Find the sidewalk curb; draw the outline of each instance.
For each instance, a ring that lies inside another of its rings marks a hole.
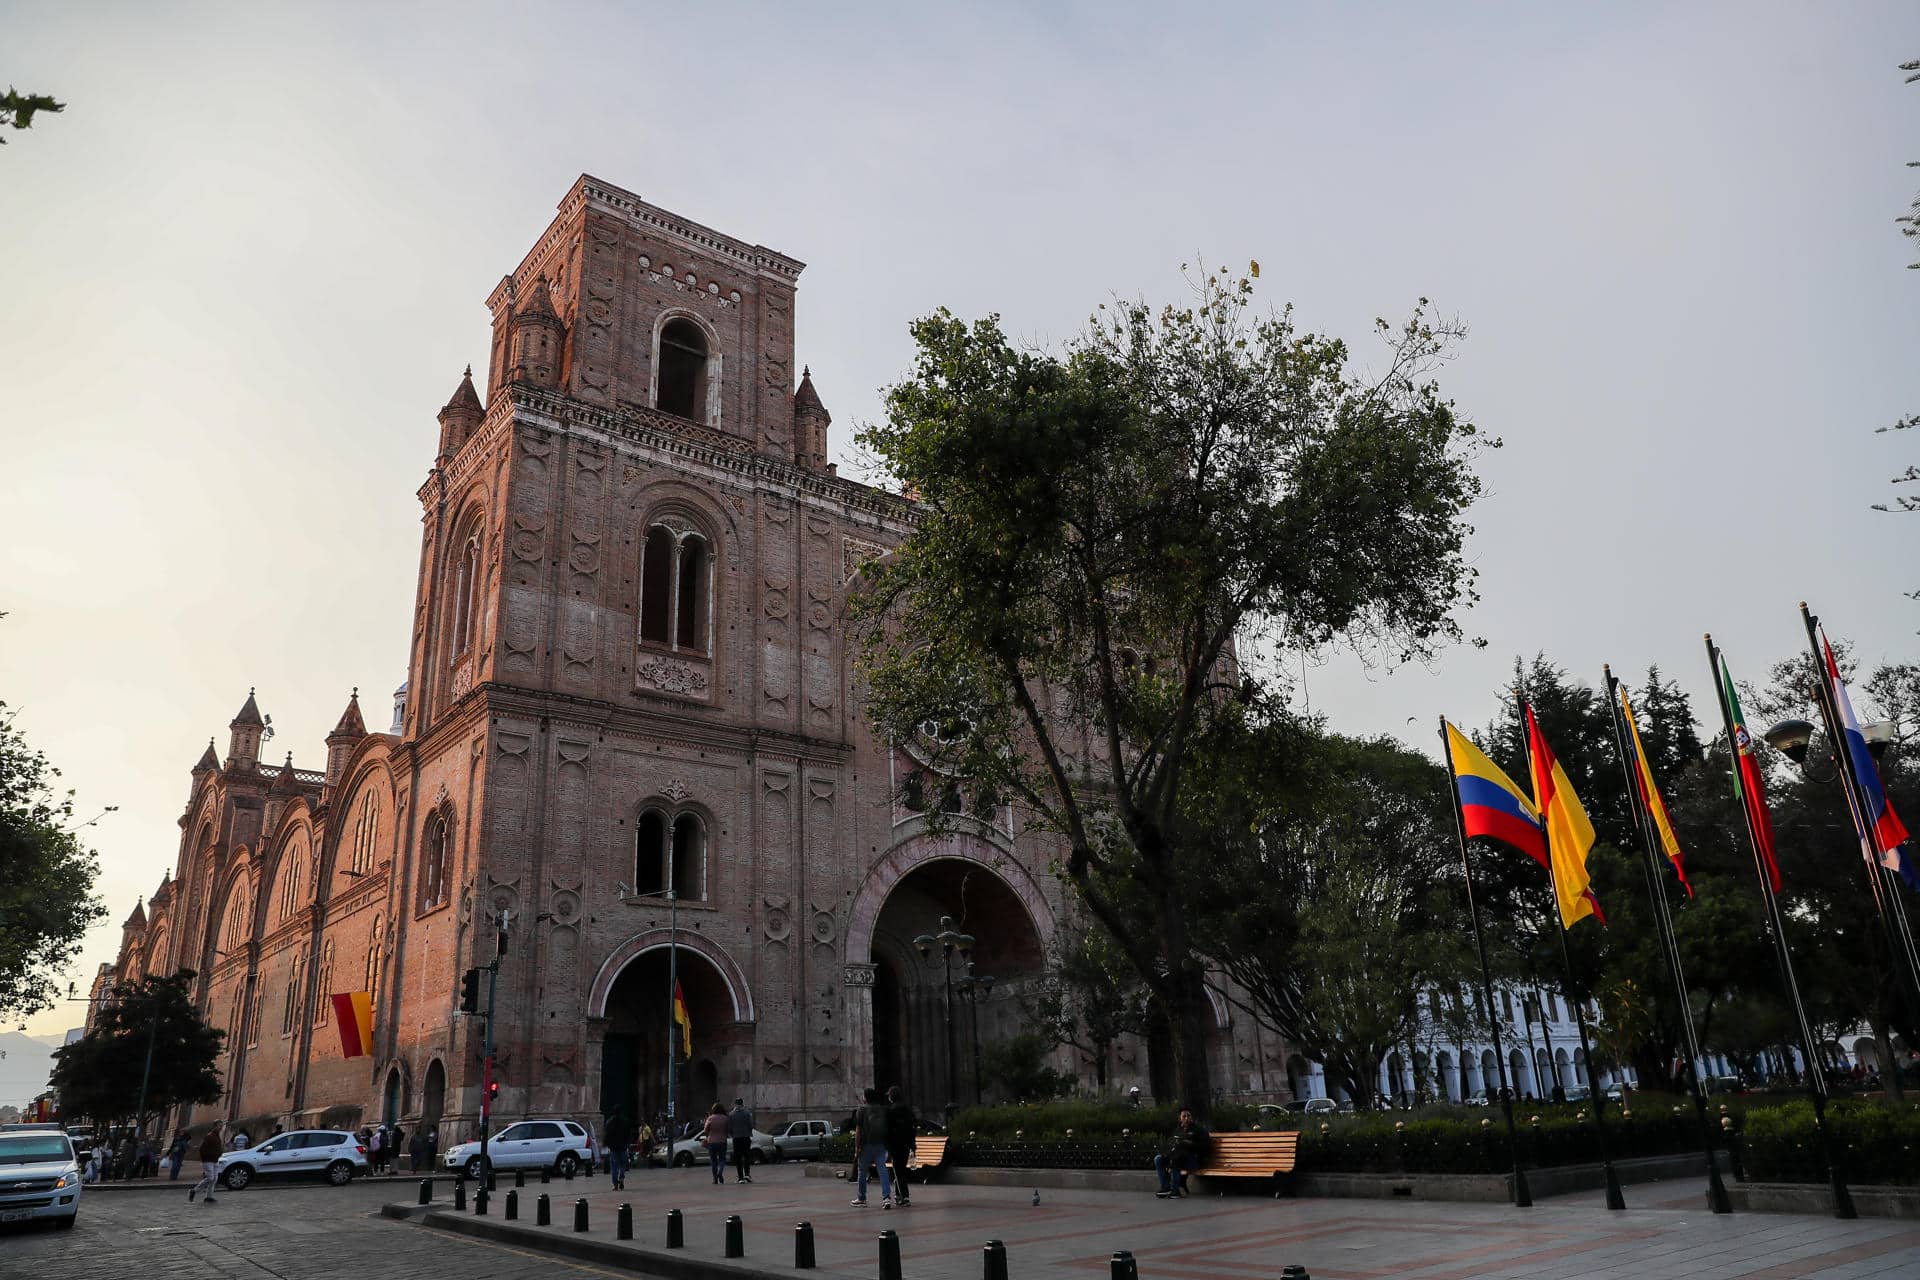
[[[191,1188],[200,1178],[189,1179],[184,1175],[177,1181],[162,1178],[130,1182],[106,1182],[85,1184],[85,1194],[104,1193],[112,1194],[175,1191]],[[310,1178],[258,1179],[240,1193],[223,1187],[218,1194],[249,1194],[255,1191],[309,1189],[324,1184],[324,1179],[316,1175]],[[456,1180],[450,1174],[422,1175],[395,1178],[355,1177],[353,1184],[388,1182],[395,1186],[416,1186],[421,1179],[432,1176],[435,1182],[451,1183]]]
[[[432,1210],[419,1217],[422,1226],[480,1238],[525,1249],[605,1265],[670,1280],[792,1280],[792,1268],[776,1269],[755,1267],[673,1252],[558,1231],[525,1226],[451,1211],[443,1206],[428,1206]],[[822,1277],[832,1277],[839,1273],[824,1268],[813,1273]],[[382,1210],[409,1210],[423,1207],[399,1205]]]

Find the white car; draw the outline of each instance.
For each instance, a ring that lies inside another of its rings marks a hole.
[[[594,1141],[591,1133],[577,1122],[554,1120],[528,1120],[509,1125],[489,1138],[487,1154],[494,1170],[550,1168],[562,1178],[577,1169],[591,1170],[594,1166]],[[454,1145],[442,1154],[444,1168],[462,1177],[477,1177],[481,1169],[481,1143],[474,1141]]]
[[[72,1228],[76,1220],[82,1188],[82,1175],[73,1146],[66,1134],[56,1126],[40,1129],[23,1128],[0,1133],[0,1224],[50,1219],[60,1228]]]
[[[216,1164],[217,1182],[238,1192],[258,1178],[305,1176],[323,1177],[334,1186],[345,1186],[354,1176],[370,1172],[367,1149],[354,1134],[335,1130],[285,1132],[255,1146],[225,1153]]]
[[[671,1162],[674,1167],[687,1167],[708,1162],[709,1157],[704,1138],[698,1134],[681,1140],[673,1145]],[[770,1162],[778,1158],[778,1148],[770,1135],[756,1128],[752,1131],[750,1155],[750,1163],[754,1165]],[[665,1145],[657,1145],[649,1153],[649,1164],[665,1163]],[[729,1140],[727,1159],[730,1167],[732,1159],[731,1139]]]

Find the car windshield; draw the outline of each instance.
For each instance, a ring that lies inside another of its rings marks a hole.
[[[0,1164],[64,1162],[72,1158],[70,1145],[64,1134],[26,1134],[0,1135]]]

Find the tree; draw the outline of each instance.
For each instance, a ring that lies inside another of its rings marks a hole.
[[[918,352],[912,373],[887,393],[887,420],[861,434],[882,476],[919,499],[915,529],[896,553],[871,565],[853,607],[863,631],[869,709],[881,730],[903,738],[927,723],[956,727],[928,745],[954,773],[979,779],[1018,806],[1026,824],[1061,841],[1062,869],[1091,916],[1107,928],[1167,1021],[1180,1095],[1204,1114],[1208,1107],[1206,940],[1193,908],[1213,880],[1214,820],[1184,802],[1242,716],[1283,691],[1277,664],[1254,661],[1262,645],[1306,650],[1345,641],[1375,657],[1417,658],[1460,636],[1453,612],[1472,598],[1473,572],[1463,559],[1464,513],[1480,489],[1467,461],[1476,435],[1426,376],[1458,333],[1419,308],[1389,339],[1388,371],[1369,382],[1350,372],[1345,343],[1298,331],[1290,313],[1251,318],[1252,280],[1205,276],[1191,306],[1153,311],[1141,302],[1104,309],[1062,356],[1016,348],[993,317],[968,325],[943,311],[913,325]]]
[[[1920,240],[1920,196],[1916,196],[1910,204],[1908,212],[1896,219],[1904,236]],[[1920,497],[1899,494],[1891,502],[1871,504],[1874,510],[1920,513]],[[1889,425],[1876,428],[1876,434],[1920,428],[1920,414],[1911,414]],[[1920,483],[1920,465],[1911,464],[1891,478],[1894,485]],[[1904,83],[1912,84],[1920,80],[1920,60],[1900,64],[1900,70],[1908,73]],[[1920,262],[1911,262],[1908,269],[1920,269]],[[1920,591],[1908,593],[1911,598],[1920,599]],[[1909,167],[1920,166],[1920,161],[1909,161]]]
[[[1025,1021],[1054,1043],[1071,1046],[1085,1056],[1093,1068],[1097,1090],[1106,1091],[1112,1047],[1124,1034],[1144,1035],[1149,1025],[1144,992],[1120,948],[1102,926],[1092,921],[1069,929],[1065,940],[1056,947],[1042,976],[1024,985],[1020,999]]]
[[[1044,1036],[1027,1031],[982,1050],[982,1067],[985,1079],[1009,1101],[1035,1101],[1060,1097],[1073,1089],[1073,1076],[1055,1070],[1047,1064],[1047,1055],[1051,1047]]]
[[[0,1018],[23,1017],[50,1006],[58,995],[58,980],[76,955],[88,927],[106,913],[92,888],[99,871],[96,855],[82,844],[73,825],[72,794],[53,789],[60,772],[15,729],[13,713],[0,701],[0,975]]]
[[[1274,796],[1259,783],[1279,771],[1255,736],[1236,755],[1242,768],[1213,773],[1204,800],[1246,836],[1215,853],[1230,871],[1227,894],[1208,914],[1222,921],[1217,956],[1269,1023],[1363,1105],[1373,1094],[1380,1064],[1395,1046],[1414,1044],[1422,1028],[1421,990],[1455,982],[1470,971],[1471,960],[1460,925],[1464,915],[1445,772],[1425,757],[1387,739],[1357,740],[1327,734],[1310,740],[1312,763],[1295,767],[1307,796]],[[1301,753],[1301,745],[1288,740],[1278,750],[1283,758]],[[1249,801],[1267,799],[1267,811],[1249,812]]]
[[[99,1123],[113,1123],[132,1116],[142,1126],[148,1116],[182,1103],[212,1103],[222,1097],[222,1084],[214,1063],[222,1050],[225,1033],[206,1024],[192,1001],[193,971],[183,969],[172,975],[116,984],[98,1009],[91,1029],[80,1039],[55,1051],[51,1081],[67,1114],[85,1116]],[[146,1079],[146,1111],[138,1116],[143,1075]],[[151,1044],[151,1070],[146,1069]]]
[[[13,129],[26,129],[31,127],[34,115],[41,111],[58,113],[64,110],[64,104],[58,102],[48,95],[22,94],[10,86],[5,95],[0,95],[0,124],[10,124]],[[6,139],[0,136],[0,145],[6,145]]]

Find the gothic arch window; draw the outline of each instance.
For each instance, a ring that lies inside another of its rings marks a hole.
[[[373,999],[377,999],[383,964],[383,947],[385,928],[384,917],[376,916],[373,920],[365,964],[365,989]]]
[[[328,1025],[331,1011],[331,993],[335,944],[332,939],[327,939],[322,946],[319,964],[316,971],[316,983],[317,1004],[315,1019],[316,1025]]]
[[[663,521],[650,525],[642,552],[639,631],[641,642],[666,646],[675,651],[709,655],[715,558],[709,540],[698,531],[678,529]]]
[[[259,1011],[262,993],[261,985],[255,984],[248,1004],[247,1027],[247,1040],[250,1048],[258,1045],[260,1032]]]
[[[468,524],[465,535],[458,545],[453,573],[453,608],[450,652],[456,662],[468,653],[478,638],[481,591],[483,573],[482,558],[482,544],[484,537],[484,521],[476,515]]]
[[[279,918],[282,923],[292,918],[300,908],[301,889],[304,871],[305,844],[297,843],[289,848],[285,856],[285,864],[281,873],[281,888],[279,908]]]
[[[670,319],[661,329],[657,342],[657,375],[655,407],[663,412],[691,420],[706,421],[708,400],[709,344],[700,326],[684,316]]]
[[[422,843],[422,854],[418,879],[416,912],[422,914],[446,905],[450,896],[450,880],[453,833],[452,824],[443,809],[428,816]]]
[[[282,1026],[282,1036],[292,1035],[296,1024],[299,996],[305,974],[306,958],[303,954],[295,957],[289,981],[284,996]]]
[[[249,936],[250,895],[243,878],[236,881],[231,892],[222,936],[221,951],[231,953],[244,944]]]
[[[690,811],[671,816],[656,807],[642,811],[637,826],[634,893],[641,895],[665,894],[670,887],[682,901],[704,901],[707,897],[707,827],[699,814]]]
[[[364,875],[372,869],[377,838],[380,812],[379,797],[377,791],[370,789],[363,797],[356,817],[349,868],[352,872]]]

